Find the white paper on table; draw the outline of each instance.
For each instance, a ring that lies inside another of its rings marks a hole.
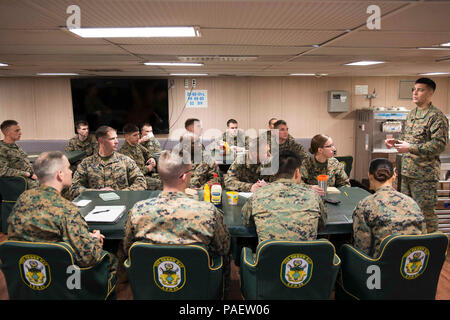
[[[78,207],[83,207],[87,205],[92,201],[90,200],[80,200],[76,202],[71,202]]]
[[[85,221],[89,222],[106,223],[111,223],[117,221],[122,215],[125,211],[126,207],[122,205],[120,206],[95,206],[93,210],[92,210],[84,217]]]
[[[253,193],[251,192],[239,192],[239,197],[241,197],[241,196],[246,198],[250,198],[251,197]]]
[[[327,187],[327,193],[332,194],[340,194],[341,192],[340,190],[335,187]]]

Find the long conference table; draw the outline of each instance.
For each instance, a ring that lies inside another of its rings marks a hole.
[[[106,206],[125,205],[126,208],[121,218],[114,223],[88,223],[89,229],[92,230],[98,229],[107,239],[118,240],[124,238],[124,229],[128,214],[128,210],[131,209],[136,202],[157,196],[162,191],[114,191],[121,199],[105,201],[99,197],[99,193],[105,193],[105,191],[85,191],[74,200],[75,203],[81,200],[92,200],[88,205],[79,208],[82,215],[85,216],[96,206]],[[328,220],[324,228],[319,231],[319,235],[348,234],[352,234],[352,214],[355,207],[359,201],[369,195],[370,193],[360,188],[354,187],[342,187],[339,194],[328,194],[327,197],[333,199],[342,201],[338,205],[326,203],[328,214]],[[248,199],[240,195],[237,205],[229,205],[226,198],[226,193],[223,191],[221,208],[224,215],[224,221],[228,228],[231,236],[236,237],[257,237],[255,228],[249,228],[245,226],[242,218],[241,211],[243,206]]]

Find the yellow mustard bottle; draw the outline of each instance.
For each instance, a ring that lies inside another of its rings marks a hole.
[[[211,202],[211,197],[210,188],[208,184],[205,184],[204,188],[204,192],[203,197],[205,202]]]

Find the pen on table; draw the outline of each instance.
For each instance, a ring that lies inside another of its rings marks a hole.
[[[92,214],[96,214],[105,212],[109,212],[110,211],[108,208],[107,210],[103,210],[94,212],[92,212]]]

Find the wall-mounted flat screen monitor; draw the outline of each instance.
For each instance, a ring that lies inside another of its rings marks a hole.
[[[112,127],[122,134],[122,127],[127,123],[132,123],[136,125],[140,128],[142,124],[147,123],[152,124],[154,134],[169,134],[168,85],[168,79],[136,78],[76,78],[71,80],[71,86],[74,118],[75,122],[79,120],[85,120],[89,123],[90,131],[92,132],[102,125],[107,125]]]

